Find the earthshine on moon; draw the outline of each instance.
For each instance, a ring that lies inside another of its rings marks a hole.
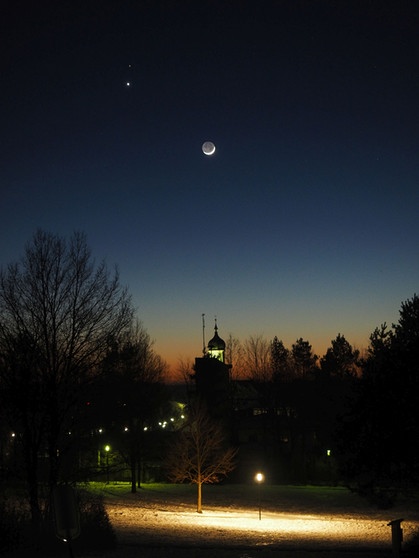
[[[202,146],[202,150],[205,155],[210,156],[214,154],[216,150],[216,148],[213,142],[209,141],[205,141]]]

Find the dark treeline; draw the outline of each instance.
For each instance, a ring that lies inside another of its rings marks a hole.
[[[342,334],[338,334],[324,356],[320,358],[313,353],[310,343],[300,338],[288,350],[277,336],[270,342],[260,336],[251,337],[243,344],[230,336],[226,344],[226,351],[234,363],[232,387],[233,427],[242,456],[268,471],[275,482],[337,482],[344,483],[382,503],[390,503],[397,493],[417,486],[419,478],[419,462],[416,446],[419,434],[419,299],[416,295],[402,304],[398,323],[389,327],[384,323],[370,335],[369,345],[364,355],[352,347]]]

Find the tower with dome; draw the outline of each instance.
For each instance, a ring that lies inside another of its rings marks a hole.
[[[194,375],[197,395],[205,401],[209,412],[215,418],[224,419],[228,417],[230,406],[230,375],[231,365],[225,362],[226,342],[218,335],[218,330],[217,319],[215,319],[214,334],[206,347],[204,341],[203,356],[195,358]]]

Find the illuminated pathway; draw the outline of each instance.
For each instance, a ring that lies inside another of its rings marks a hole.
[[[159,545],[180,545],[202,547],[210,546],[217,547],[262,547],[289,549],[337,549],[344,550],[389,548],[390,534],[388,519],[352,518],[345,515],[323,516],[262,512],[262,520],[258,519],[257,511],[241,510],[228,511],[211,509],[201,514],[183,509],[151,509],[138,506],[124,506],[108,505],[109,516],[117,534],[120,544]],[[403,523],[405,536],[419,527],[419,521]]]

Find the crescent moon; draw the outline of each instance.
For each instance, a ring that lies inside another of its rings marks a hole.
[[[210,156],[214,154],[216,150],[216,148],[213,142],[209,141],[205,141],[202,146],[202,150],[205,155]]]

